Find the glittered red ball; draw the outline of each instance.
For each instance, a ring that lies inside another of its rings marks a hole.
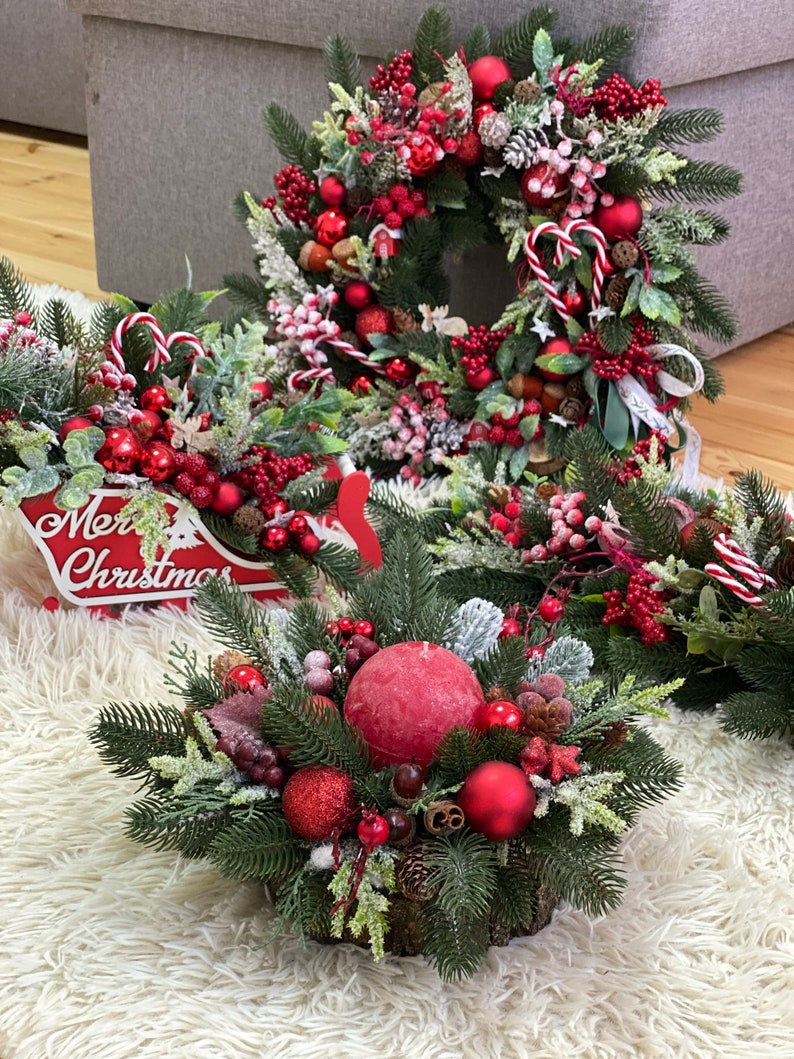
[[[140,473],[156,484],[165,482],[172,478],[176,471],[176,453],[172,446],[166,442],[154,440],[147,443],[141,456],[140,467]]]
[[[249,664],[241,664],[231,668],[223,680],[224,687],[228,690],[240,689],[252,691],[257,687],[267,687],[267,681],[261,671]]]
[[[227,481],[221,481],[210,505],[212,511],[223,517],[230,517],[244,504],[244,494],[241,488],[233,482]]]
[[[469,129],[463,135],[460,140],[457,152],[454,157],[461,164],[467,167],[474,166],[480,164],[483,158],[483,147],[482,142],[477,132],[473,129]]]
[[[592,223],[600,229],[609,243],[613,243],[623,239],[632,239],[638,234],[643,222],[643,211],[640,202],[632,196],[622,195],[614,198],[614,202],[608,206],[599,203],[595,208],[591,217]]]
[[[409,144],[410,155],[406,160],[406,165],[411,174],[416,177],[426,177],[430,175],[438,168],[441,160],[436,157],[439,150],[439,143],[432,135],[420,135],[416,137],[417,141]]]
[[[357,807],[352,778],[336,767],[324,765],[311,765],[298,769],[288,780],[282,795],[282,809],[287,823],[298,835],[308,841],[320,842],[332,839],[335,835],[352,830]]]
[[[514,703],[508,700],[497,700],[486,704],[478,717],[477,726],[482,732],[494,727],[505,727],[516,732],[522,731],[524,726],[524,712]]]
[[[405,642],[386,647],[365,661],[350,683],[344,706],[344,717],[358,728],[372,751],[379,766],[397,765],[412,760],[422,766],[428,765],[438,740],[454,727],[473,725],[484,704],[483,692],[473,670],[456,655],[441,646],[426,642]]]
[[[64,421],[58,432],[58,437],[61,445],[72,430],[80,430],[95,426],[93,422],[87,418],[80,416],[73,416]]]
[[[105,429],[105,442],[96,454],[96,460],[109,472],[121,474],[129,474],[137,470],[143,450],[140,439],[133,430],[127,427],[110,427]]]
[[[508,64],[502,58],[495,56],[483,56],[472,63],[468,68],[469,77],[471,81],[474,98],[481,101],[490,101],[493,97],[497,86],[503,82],[512,78],[512,73]]]
[[[536,802],[535,792],[524,773],[519,767],[504,761],[490,761],[477,766],[468,776],[457,796],[458,804],[465,814],[466,824],[473,830],[482,834],[490,841],[506,841],[519,835],[528,825],[534,814]]]
[[[363,280],[353,280],[344,288],[343,295],[344,301],[352,308],[356,310],[361,310],[370,305],[373,299],[374,294],[371,286]]]
[[[163,386],[155,385],[145,389],[141,395],[139,403],[141,408],[149,411],[160,412],[173,408],[173,403],[166,390]]]
[[[320,199],[327,205],[333,207],[341,205],[345,201],[347,194],[347,190],[343,181],[338,177],[334,175],[328,175],[320,183],[318,191]]]
[[[483,390],[498,378],[497,372],[491,366],[487,365],[479,370],[470,370],[466,372],[466,382],[469,387],[477,391]]]
[[[358,313],[354,327],[356,334],[361,341],[369,346],[368,334],[392,334],[394,330],[394,323],[391,311],[380,305],[373,305],[365,308]]]
[[[384,370],[386,377],[392,382],[399,384],[405,384],[413,380],[418,371],[418,366],[406,358],[400,357],[395,357],[386,362]]]
[[[318,215],[315,236],[318,243],[327,248],[333,247],[337,242],[346,237],[348,229],[348,219],[344,213],[337,209],[329,209]]]
[[[566,193],[569,185],[568,175],[557,173],[545,162],[537,162],[524,171],[520,183],[520,190],[523,198],[529,205],[537,207],[545,207],[549,205],[557,198]],[[550,193],[544,194],[544,184],[548,190],[548,185],[552,185],[553,189]]]

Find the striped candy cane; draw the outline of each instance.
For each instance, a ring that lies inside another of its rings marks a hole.
[[[764,601],[744,585],[735,579],[732,574],[716,563],[707,563],[704,568],[705,572],[728,588],[743,602],[756,608],[764,606]]]
[[[312,367],[312,368],[295,371],[287,378],[287,387],[290,392],[295,392],[303,382],[310,382],[319,381],[332,383],[336,381],[331,369],[326,367]]]
[[[567,219],[564,228],[550,221],[543,222],[528,233],[525,242],[525,252],[529,266],[562,319],[567,322],[570,315],[555,285],[544,268],[537,249],[537,240],[544,235],[554,235],[557,240],[554,261],[555,267],[560,267],[566,252],[574,259],[581,255],[582,251],[573,240],[572,233],[576,231],[586,232],[593,236],[596,244],[593,265],[593,289],[590,301],[595,309],[600,305],[607,259],[606,240],[602,231],[589,222],[581,219]]]
[[[714,542],[715,549],[727,566],[740,575],[753,589],[761,589],[765,586],[772,588],[779,588],[777,582],[757,563],[748,556],[740,547],[735,540],[721,532],[716,538]]]
[[[360,363],[364,366],[379,374],[383,374],[385,369],[382,365],[370,359],[367,354],[346,342],[340,339],[327,340],[327,344],[336,348]]]
[[[154,341],[155,349],[145,366],[145,371],[152,374],[160,364],[171,362],[170,348],[175,344],[182,343],[190,346],[197,356],[205,356],[206,352],[200,340],[191,333],[179,331],[165,335],[155,317],[149,313],[139,312],[129,315],[120,321],[115,330],[111,340],[110,352],[113,360],[121,372],[126,371],[122,348],[122,340],[125,333],[133,326],[144,325],[149,329]]]

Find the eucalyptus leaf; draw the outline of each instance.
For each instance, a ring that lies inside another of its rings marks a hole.
[[[704,617],[716,621],[718,618],[719,607],[716,592],[711,584],[705,584],[701,590],[699,597],[699,608]]]
[[[521,435],[526,441],[531,441],[537,431],[540,419],[539,414],[534,414],[522,418],[520,422],[518,428]]]
[[[520,448],[515,449],[509,463],[509,472],[512,480],[516,481],[520,478],[526,467],[529,457],[529,448],[528,444],[524,444]]]

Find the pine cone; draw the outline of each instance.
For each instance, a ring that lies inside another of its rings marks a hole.
[[[559,491],[558,487],[554,484],[550,482],[545,482],[537,485],[534,491],[535,496],[542,500],[548,501],[552,496],[556,495]]]
[[[366,205],[372,200],[372,195],[367,189],[359,187],[353,187],[348,190],[346,198],[346,207],[354,214],[357,210]]]
[[[619,274],[614,277],[607,286],[605,294],[605,300],[608,306],[615,310],[619,309],[623,306],[631,284],[631,281],[623,274]]]
[[[525,715],[525,722],[526,732],[529,739],[538,736],[550,743],[556,741],[565,730],[567,726],[556,703],[543,702],[535,704],[527,709]]]
[[[519,129],[510,136],[506,143],[504,153],[504,161],[515,168],[522,169],[529,168],[533,163],[540,143],[535,131]]]
[[[562,400],[557,410],[558,414],[570,422],[577,423],[582,415],[584,410],[584,406],[583,402],[575,398],[566,395]]]
[[[427,887],[427,882],[433,872],[432,868],[426,863],[426,857],[429,852],[429,844],[419,842],[405,850],[400,856],[396,863],[395,870],[395,879],[397,887],[404,896],[414,901],[426,901],[432,899],[438,888]]]
[[[483,154],[483,159],[485,166],[492,168],[501,168],[504,164],[502,153],[499,149],[492,147],[484,147]]]
[[[462,829],[465,823],[465,816],[463,811],[452,799],[443,799],[430,803],[424,815],[424,823],[428,832],[433,835],[447,835]]]
[[[380,117],[384,123],[394,124],[398,129],[411,127],[413,120],[419,116],[419,107],[415,106],[408,107],[405,111],[401,106],[399,94],[389,92],[378,95],[378,102],[380,109]]]
[[[581,376],[574,376],[566,381],[565,388],[566,395],[583,402],[587,399],[587,391]]]
[[[773,571],[774,576],[782,588],[788,588],[794,586],[794,551],[790,550],[777,564]]]
[[[485,700],[487,703],[504,700],[509,698],[507,689],[501,686],[498,686],[489,688],[485,695]]]
[[[395,333],[404,333],[419,330],[421,325],[411,313],[397,306],[392,312],[392,315]]]
[[[623,745],[628,733],[628,728],[626,722],[622,720],[618,720],[605,729],[600,736],[594,739],[586,741],[586,746],[591,749],[613,750],[618,749]]]
[[[266,524],[267,520],[265,516],[258,508],[250,506],[243,506],[236,511],[232,519],[233,526],[242,533],[257,535],[263,530]]]
[[[514,89],[514,99],[521,104],[528,104],[537,101],[540,97],[542,91],[539,84],[533,80],[525,79],[517,82]]]
[[[239,665],[250,665],[252,660],[238,651],[234,650],[227,650],[213,660],[212,668],[214,676],[220,681],[223,681],[232,668]]]
[[[493,112],[486,115],[480,123],[477,130],[484,147],[501,148],[506,144],[512,130],[512,125],[508,117],[500,112]]]
[[[636,246],[627,240],[621,240],[615,243],[611,251],[611,257],[614,264],[617,268],[622,269],[629,268],[636,264],[639,257],[639,252]]]

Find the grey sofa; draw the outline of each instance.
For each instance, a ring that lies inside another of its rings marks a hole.
[[[390,49],[409,45],[426,0],[374,5],[348,0],[327,7],[308,0],[66,0],[69,9],[82,15],[99,283],[145,302],[185,279],[185,254],[190,258],[196,284],[214,286],[226,270],[251,268],[247,234],[234,223],[229,207],[234,194],[243,187],[267,195],[280,162],[261,125],[261,107],[276,98],[308,126],[328,105],[320,49],[327,34],[338,31],[352,38],[363,56],[379,57]],[[702,269],[738,309],[744,342],[794,319],[794,261],[785,222],[789,183],[781,152],[791,139],[794,86],[794,2],[788,0],[618,0],[557,0],[560,33],[580,39],[609,24],[627,22],[635,32],[636,48],[623,70],[632,78],[658,77],[672,105],[716,107],[725,115],[725,133],[715,141],[690,150],[694,157],[731,163],[745,172],[743,196],[715,207],[734,224],[731,242],[701,251]],[[448,0],[456,38],[483,19],[494,31],[515,21],[529,5],[516,0],[488,6],[480,0]],[[471,321],[488,316],[488,305],[466,303]]]

